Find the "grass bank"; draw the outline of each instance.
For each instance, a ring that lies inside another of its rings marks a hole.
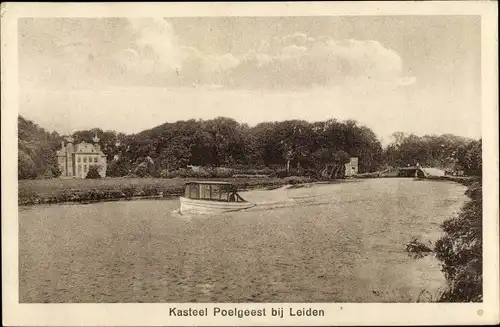
[[[184,191],[184,183],[194,179],[190,178],[106,178],[97,180],[87,179],[57,179],[35,180],[19,180],[18,185],[18,205],[52,204],[70,202],[82,203],[89,202],[109,201],[123,199],[129,199],[145,197],[172,197],[181,195]],[[306,177],[268,178],[261,177],[255,178],[240,177],[236,178],[222,178],[210,180],[230,181],[240,189],[274,188],[286,185],[306,183],[312,180]]]

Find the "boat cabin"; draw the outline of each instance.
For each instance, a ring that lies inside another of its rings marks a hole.
[[[203,181],[201,182],[189,182],[185,184],[185,192],[184,197],[189,199],[196,200],[218,201],[221,202],[247,202],[239,196],[237,192],[237,188],[232,184],[228,182],[215,182]]]

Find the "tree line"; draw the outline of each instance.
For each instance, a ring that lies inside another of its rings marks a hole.
[[[81,141],[91,142],[94,135],[98,135],[102,151],[106,154],[108,162],[107,175],[113,177],[133,175],[160,177],[169,172],[185,169],[188,165],[210,167],[227,167],[231,168],[280,170],[296,174],[314,174],[329,178],[342,178],[344,165],[352,157],[359,158],[359,173],[372,172],[392,166],[396,167],[416,164],[441,167],[452,164],[458,166],[468,174],[481,174],[481,140],[472,140],[452,135],[430,136],[419,137],[398,132],[393,135],[394,141],[385,149],[372,130],[352,120],[340,121],[334,119],[312,123],[301,120],[290,120],[278,122],[264,122],[252,127],[229,118],[219,117],[211,120],[191,120],[168,123],[131,135],[98,129],[77,131],[72,134],[76,144]],[[20,179],[57,177],[59,173],[56,161],[56,153],[64,137],[55,132],[49,132],[20,116],[18,120],[19,138],[18,175]]]

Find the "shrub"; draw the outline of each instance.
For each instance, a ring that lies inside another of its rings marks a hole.
[[[154,196],[158,195],[162,193],[162,189],[160,186],[152,185],[147,185],[143,187],[142,192],[143,190],[143,195],[148,196]]]
[[[133,197],[136,192],[136,188],[132,186],[127,186],[129,187],[125,187],[121,190],[123,194],[127,197]]]
[[[305,183],[310,181],[309,178],[305,177],[295,176],[290,176],[283,179],[288,183],[288,184],[293,185]]]
[[[34,162],[30,156],[22,151],[18,151],[18,178],[21,179],[31,179],[36,178],[37,175],[36,166]]]
[[[161,177],[159,178],[169,178],[169,173],[168,169],[162,169],[160,172],[159,176]]]
[[[52,171],[52,169],[48,168],[44,171],[43,176],[43,178],[46,179],[50,179],[55,177]]]
[[[129,169],[127,167],[127,163],[123,160],[119,160],[115,161],[112,161],[107,167],[106,175],[110,177],[121,177],[125,176],[129,173]]]
[[[281,169],[283,170],[278,170],[276,173],[276,177],[280,178],[284,178],[289,176],[289,172],[287,170]]]
[[[88,172],[86,176],[86,179],[100,179],[101,177],[101,175],[99,173],[99,166],[95,165],[90,165],[89,168]]]
[[[149,176],[148,167],[145,165],[138,165],[134,171],[135,175],[139,177],[145,177]]]
[[[55,177],[60,177],[62,173],[58,166],[56,165],[55,165],[51,167],[52,176]]]
[[[406,243],[406,250],[409,255],[413,258],[419,259],[424,257],[432,253],[433,249],[432,250],[433,245],[431,244],[426,244],[420,241],[418,238],[414,237],[407,245]]]
[[[410,255],[420,257],[433,253],[441,263],[441,267],[447,281],[447,288],[439,297],[438,302],[481,302],[483,297],[482,283],[483,277],[482,252],[482,189],[480,181],[470,184],[466,192],[471,199],[462,208],[457,216],[447,220],[441,225],[445,234],[431,247],[414,240],[407,245],[407,250]]]

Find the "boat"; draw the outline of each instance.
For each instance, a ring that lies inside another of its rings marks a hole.
[[[228,182],[214,181],[193,181],[185,184],[185,195],[180,197],[180,213],[217,213],[237,211],[248,209],[256,205],[243,199],[237,192],[237,188],[232,184]]]

